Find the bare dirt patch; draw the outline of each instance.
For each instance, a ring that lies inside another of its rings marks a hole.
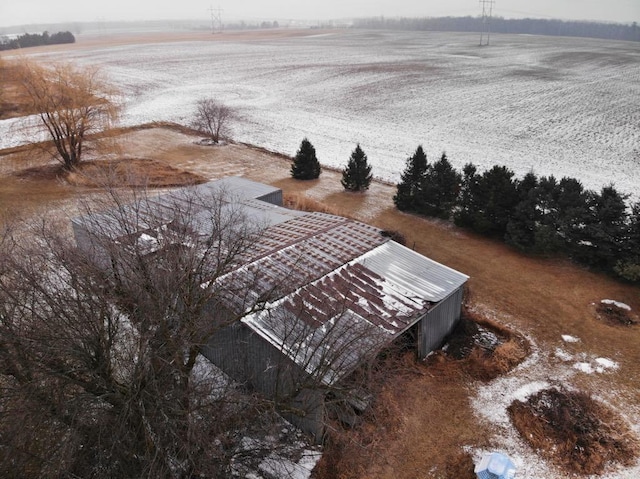
[[[570,473],[591,474],[602,474],[608,465],[615,464],[631,465],[636,457],[640,443],[620,417],[586,393],[570,391],[563,389],[552,388],[539,391],[524,401],[514,401],[508,408],[509,415],[519,433],[534,449],[539,451]]]
[[[595,312],[596,318],[612,326],[632,326],[640,324],[640,321],[637,315],[633,314],[631,311],[612,302],[600,302],[595,305]]]

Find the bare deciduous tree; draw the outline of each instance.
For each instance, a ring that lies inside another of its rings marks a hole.
[[[69,63],[54,64],[51,68],[25,60],[20,66],[19,72],[21,85],[30,103],[29,109],[36,112],[40,121],[30,125],[38,131],[43,130],[52,141],[55,148],[53,153],[67,170],[71,170],[81,162],[88,136],[109,129],[117,118],[119,109],[114,99],[115,91],[102,80],[97,69],[92,67],[79,68]]]
[[[237,113],[231,108],[212,98],[205,98],[197,101],[195,115],[192,124],[194,128],[205,133],[212,142],[217,143],[222,139],[229,135],[231,122],[237,118]]]
[[[0,440],[0,476],[12,477],[226,477],[237,451],[231,446],[240,440],[243,428],[260,423],[261,402],[229,386],[221,378],[204,378],[197,370],[199,348],[217,328],[239,318],[218,307],[223,298],[245,288],[215,280],[233,268],[259,230],[245,218],[241,209],[225,205],[219,198],[199,199],[185,194],[172,203],[157,204],[139,196],[120,201],[117,208],[87,218],[83,225],[88,243],[78,249],[72,241],[47,226],[15,238],[6,237],[2,245],[2,270],[0,274]]]
[[[375,331],[344,314],[345,302],[338,299],[325,313],[332,317],[321,330],[311,326],[301,299],[286,310],[264,311],[265,305],[277,298],[282,285],[275,284],[257,298],[254,292],[265,288],[261,275],[237,275],[238,267],[257,254],[252,248],[262,233],[262,226],[251,222],[242,206],[225,200],[225,193],[205,195],[195,189],[153,199],[136,193],[124,198],[122,192],[110,194],[110,207],[86,207],[91,214],[74,221],[77,243],[69,238],[68,228],[38,224],[30,230],[7,230],[0,239],[0,474],[4,477],[227,477],[253,461],[274,460],[272,445],[246,440],[255,433],[278,435],[282,428],[274,419],[276,410],[297,414],[298,391],[305,390],[315,397],[334,387],[334,375],[350,371],[358,364],[352,350],[375,350],[378,342]],[[256,315],[281,336],[280,348],[299,361],[298,368],[288,368],[289,360],[278,365],[276,385],[289,385],[274,397],[262,396],[232,382],[198,355],[217,331]]]

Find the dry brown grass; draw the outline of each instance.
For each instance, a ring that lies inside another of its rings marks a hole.
[[[422,478],[427,477],[469,479],[474,478],[472,458],[459,448],[470,440],[479,426],[467,406],[465,397],[457,392],[469,380],[458,362],[440,361],[428,366],[415,360],[415,351],[391,351],[374,374],[371,382],[374,393],[375,401],[355,429],[347,430],[335,423],[331,429],[325,452],[316,470],[317,479],[404,478]]]
[[[638,455],[640,443],[621,418],[608,408],[594,400],[586,393],[569,391],[565,389],[550,388],[539,392],[529,397],[526,402],[514,401],[508,408],[509,415],[520,434],[534,449],[540,451],[552,461],[570,473],[591,474],[601,474],[607,466],[617,464],[630,465]]]
[[[21,116],[27,114],[33,113],[30,108],[30,102],[20,87],[18,71],[18,63],[0,58],[0,120]]]
[[[283,205],[288,208],[309,212],[319,212],[343,216],[347,216],[336,207],[327,205],[326,203],[308,197],[299,193],[285,193],[283,196]]]
[[[165,161],[155,159],[123,158],[112,160],[85,161],[73,172],[64,171],[60,164],[51,160],[47,153],[38,147],[14,149],[0,156],[0,196],[0,223],[7,219],[37,213],[43,213],[54,205],[90,194],[97,189],[113,185],[152,188],[182,186],[206,182],[206,178],[196,173],[172,166]]]
[[[124,159],[84,162],[75,170],[64,175],[65,180],[72,186],[101,187],[112,185],[144,188],[173,187],[191,185],[206,182],[206,179],[199,175],[175,168],[159,161],[150,159],[139,159],[128,158]]]

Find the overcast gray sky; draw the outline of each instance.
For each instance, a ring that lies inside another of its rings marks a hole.
[[[399,16],[459,16],[480,14],[481,8],[478,0],[152,0],[101,0],[0,0],[0,27],[33,23],[44,23],[82,21],[185,19],[209,19],[209,7],[221,9],[223,21],[241,20],[288,19],[318,20],[382,15],[390,17]],[[640,21],[640,0],[496,0],[493,14],[508,17],[526,17],[597,20],[623,22]]]

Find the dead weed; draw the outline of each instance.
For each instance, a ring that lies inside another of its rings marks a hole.
[[[134,158],[130,159],[106,160],[84,162],[75,170],[66,174],[65,178],[68,183],[74,186],[96,187],[109,186],[152,187],[171,187],[198,184],[207,181],[203,177],[186,171],[177,169],[156,160]]]
[[[549,388],[530,396],[526,402],[516,400],[508,408],[508,412],[514,425],[520,434],[532,447],[569,472],[589,475],[602,473],[607,465],[614,464],[630,465],[636,457],[640,443],[620,417],[584,392],[569,391],[563,388]]]
[[[390,440],[398,435],[402,426],[402,408],[398,401],[397,393],[388,386],[375,394],[375,399],[354,428],[346,428],[337,421],[332,421],[327,428],[328,432],[324,448],[324,453],[314,472],[316,479],[353,478],[366,477],[369,466],[372,457],[379,457],[384,454]]]
[[[474,378],[485,381],[491,380],[509,371],[522,362],[528,355],[530,351],[529,343],[521,334],[517,333],[498,322],[469,311],[465,309],[458,324],[448,339],[446,351],[440,354],[447,358],[460,362],[463,370]]]
[[[337,209],[317,200],[308,197],[302,194],[296,193],[285,193],[283,196],[283,206],[292,209],[308,212],[319,212],[337,215],[341,216],[345,216],[345,214]]]

